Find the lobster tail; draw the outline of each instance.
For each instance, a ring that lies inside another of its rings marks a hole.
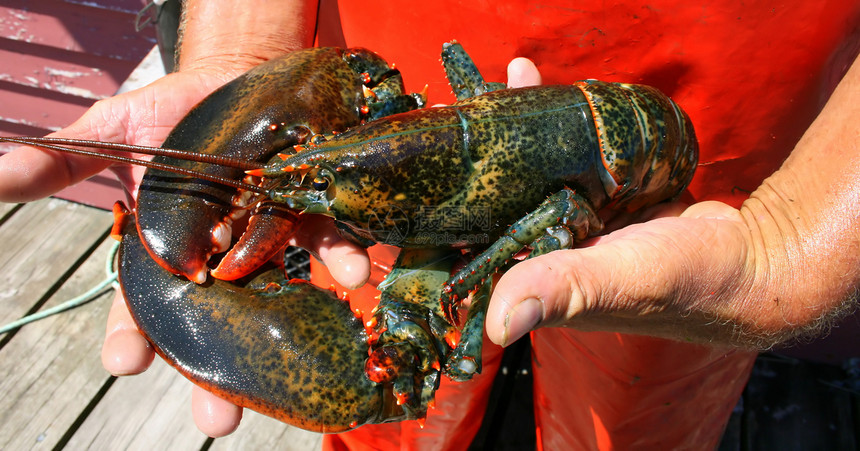
[[[675,197],[689,184],[696,167],[698,151],[698,145],[692,124],[686,113],[673,101],[657,89],[649,86],[588,80],[575,84],[584,92],[592,113],[597,131],[601,155],[606,172],[601,174],[606,192],[615,199],[615,206],[632,210]]]

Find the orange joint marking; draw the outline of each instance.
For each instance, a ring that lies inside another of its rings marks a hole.
[[[277,291],[281,290],[282,286],[280,284],[273,282],[269,282],[266,286],[264,290],[265,291],[269,293],[273,293]]]
[[[444,337],[445,340],[451,348],[455,348],[458,344],[461,337],[460,331],[456,330],[453,330],[446,333]]]
[[[114,222],[111,231],[110,236],[117,241],[122,241],[123,232],[128,220],[130,213],[124,203],[118,201],[113,206],[113,214]]]
[[[367,84],[371,82],[372,80],[369,73],[365,72],[364,72],[360,74],[361,79],[364,84]]]
[[[358,425],[357,421],[353,421],[349,423],[349,427],[352,428],[356,428]]]
[[[306,146],[300,145],[296,145],[292,147],[297,153],[306,150]]]
[[[298,168],[300,170],[306,170],[310,168],[311,167],[307,164],[302,163]]]
[[[363,114],[367,114],[370,112],[370,108],[367,106],[365,105],[360,108],[360,112]]]
[[[291,165],[290,166],[286,166],[283,168],[282,169],[283,172],[291,172],[295,171],[295,167]]]
[[[441,366],[438,360],[435,360],[431,366],[434,370],[439,371],[441,368]]]
[[[266,170],[264,168],[260,168],[258,169],[253,169],[244,171],[247,175],[261,177],[265,175],[264,171]]]
[[[276,123],[273,123],[269,125],[268,128],[271,132],[276,132],[280,127],[280,125]]]
[[[396,399],[396,404],[399,406],[404,404],[408,401],[409,395],[405,393],[394,393],[394,395]]]
[[[376,95],[372,90],[365,86],[362,86],[363,94],[365,98],[376,99],[377,97]]]
[[[283,161],[289,158],[291,155],[283,153],[278,153],[277,156]]]
[[[367,334],[371,335],[373,330],[376,326],[377,325],[377,321],[375,317],[372,317],[371,319],[366,322],[365,323],[365,330]]]

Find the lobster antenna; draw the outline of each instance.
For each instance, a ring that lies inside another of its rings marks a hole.
[[[37,146],[45,144],[60,145],[68,145],[109,150],[115,150],[142,153],[147,155],[171,157],[187,161],[192,161],[206,163],[243,170],[258,169],[265,165],[255,162],[251,162],[237,158],[218,155],[203,154],[195,152],[157,147],[134,145],[128,144],[55,137],[0,137],[0,141],[8,141]]]
[[[251,163],[233,158],[160,148],[112,143],[104,143],[96,141],[70,140],[62,138],[32,138],[28,137],[18,138],[0,137],[0,142],[9,142],[73,154],[91,157],[113,162],[142,166],[205,180],[239,189],[251,191],[260,194],[268,194],[267,190],[258,186],[213,175],[194,170],[173,166],[167,164],[135,159],[133,158],[87,150],[61,146],[52,144],[55,143],[87,146],[114,150],[138,151],[142,149],[146,153],[163,156],[178,156],[182,159],[189,154],[202,158],[192,160],[241,169],[252,169],[262,167],[257,163]],[[228,164],[223,164],[222,160]]]

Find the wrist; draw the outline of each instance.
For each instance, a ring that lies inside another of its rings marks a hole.
[[[282,0],[252,0],[225,2],[211,2],[203,0],[185,0],[180,28],[180,41],[178,45],[178,61],[180,71],[197,70],[214,73],[229,79],[263,62],[287,53],[313,45],[317,2]]]

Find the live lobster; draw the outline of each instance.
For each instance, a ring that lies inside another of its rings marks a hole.
[[[632,210],[674,198],[687,187],[696,166],[697,144],[689,117],[671,100],[651,87],[588,80],[571,85],[511,89],[485,82],[460,45],[452,42],[443,47],[443,64],[459,102],[452,105],[362,118],[316,129],[261,119],[255,112],[275,108],[290,113],[298,110],[289,99],[256,99],[258,83],[242,78],[207,99],[188,116],[202,116],[238,102],[254,106],[224,120],[232,125],[227,132],[207,137],[208,146],[194,144],[200,133],[183,127],[188,117],[174,130],[191,149],[205,148],[265,164],[238,163],[234,157],[219,162],[235,168],[213,176],[193,167],[194,181],[152,172],[140,189],[171,199],[155,201],[155,216],[167,224],[165,230],[183,232],[182,239],[159,248],[142,216],[150,206],[138,200],[137,230],[129,223],[123,231],[120,273],[124,292],[137,324],[162,356],[194,382],[234,402],[307,429],[334,433],[369,423],[424,418],[442,373],[464,381],[480,370],[481,333],[492,273],[505,270],[514,255],[531,246],[529,257],[567,247],[602,230],[601,209]],[[403,248],[393,270],[379,287],[382,296],[371,320],[365,325],[335,293],[302,281],[288,281],[275,269],[233,283],[205,277],[206,261],[214,251],[209,230],[231,214],[229,200],[236,192],[225,184],[255,193],[252,203],[266,203],[286,218],[284,232],[266,247],[279,247],[296,214],[331,215],[343,236],[365,246],[378,241]],[[269,140],[257,153],[233,152],[249,131],[286,129],[303,140]],[[57,144],[104,147],[103,143],[19,137],[16,142],[50,146]],[[424,99],[393,90],[393,111],[420,107]],[[196,199],[185,214],[166,214],[158,205],[176,205],[176,197]],[[466,322],[459,328],[457,307],[470,293],[473,298]],[[321,67],[313,86],[327,87],[334,83]],[[181,241],[203,235],[203,243],[194,250]],[[253,185],[235,181],[242,171],[258,179]],[[375,97],[363,89],[357,103]],[[461,269],[453,270],[464,254],[470,257]],[[310,117],[333,106],[315,106]],[[177,277],[173,273],[188,275],[202,284]],[[342,73],[333,78],[342,81],[355,76]],[[309,61],[324,57],[307,50]],[[255,72],[264,80],[270,68]],[[154,186],[167,180],[180,185]],[[196,215],[208,217],[201,226]],[[177,165],[172,156],[162,160]]]

